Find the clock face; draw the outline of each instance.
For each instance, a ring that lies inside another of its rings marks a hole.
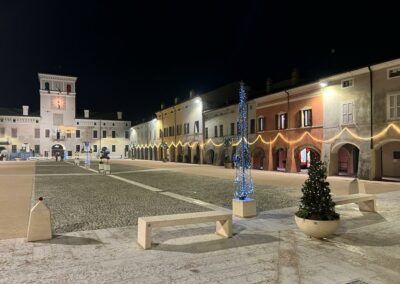
[[[60,96],[56,96],[52,98],[51,103],[52,109],[56,109],[65,110],[66,104],[65,97]]]

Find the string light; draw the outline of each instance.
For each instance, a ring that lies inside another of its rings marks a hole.
[[[274,138],[270,141],[265,141],[261,135],[259,135],[251,142],[244,138],[245,143],[249,145],[254,145],[259,141],[266,145],[273,144],[279,139],[283,140],[286,144],[295,144],[300,142],[307,136],[316,142],[321,143],[331,143],[340,137],[346,132],[355,139],[362,141],[369,141],[372,139],[377,139],[382,137],[387,134],[387,133],[391,128],[400,135],[400,127],[399,127],[393,123],[391,123],[381,131],[373,136],[363,137],[358,135],[351,130],[346,127],[342,129],[339,133],[330,138],[325,140],[314,137],[310,132],[305,132],[296,139],[290,140],[284,137],[280,132],[276,134]],[[176,147],[180,146],[193,148],[198,145],[202,148],[209,144],[210,144],[217,148],[223,146],[223,143],[216,143],[210,138],[204,143],[194,141],[191,145],[190,142],[183,143],[180,141],[176,144],[172,142],[166,147],[170,148],[172,146]],[[161,143],[157,144],[156,143],[152,144],[142,144],[138,145],[138,148],[147,148],[160,147]],[[242,137],[237,142],[233,143],[232,142],[232,146],[238,147],[242,142]]]

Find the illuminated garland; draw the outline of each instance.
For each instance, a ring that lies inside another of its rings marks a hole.
[[[245,142],[249,145],[253,145],[259,141],[265,145],[274,144],[280,137],[283,141],[288,144],[295,144],[301,141],[307,136],[316,142],[323,143],[331,143],[335,140],[339,138],[345,131],[354,138],[358,140],[367,141],[372,139],[376,139],[383,136],[392,128],[400,135],[400,127],[396,126],[395,124],[391,123],[379,133],[372,136],[366,137],[362,137],[356,134],[352,131],[346,127],[334,136],[326,140],[323,140],[315,137],[308,132],[304,132],[300,137],[294,140],[289,140],[282,135],[282,133],[277,133],[275,137],[269,142],[264,140],[260,134],[251,143],[244,138]],[[205,143],[191,142],[193,143],[187,142],[183,143],[180,141],[177,143],[171,142],[167,147],[169,148],[173,146],[178,147],[179,145],[183,147],[188,146],[194,148],[197,144],[201,147],[211,144],[215,147],[220,147],[224,145],[224,143],[215,143],[210,137]],[[161,143],[157,144],[155,143],[147,145],[142,144],[136,146],[139,148],[147,148],[160,147]],[[243,139],[239,139],[238,141],[232,144],[232,146],[239,146]]]

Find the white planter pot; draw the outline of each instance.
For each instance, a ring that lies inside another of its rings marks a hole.
[[[311,237],[318,238],[318,239],[326,237],[333,234],[336,231],[339,224],[339,220],[332,220],[326,221],[314,220],[306,219],[298,217],[295,214],[295,219],[296,223],[300,230],[304,232],[307,235]]]
[[[99,172],[103,172],[104,170],[104,164],[100,164],[98,165],[99,167]]]

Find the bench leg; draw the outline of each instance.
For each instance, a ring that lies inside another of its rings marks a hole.
[[[232,237],[232,220],[231,218],[227,220],[217,221],[216,224],[216,233],[221,236],[228,238]]]
[[[367,200],[369,201],[360,202],[358,203],[360,212],[361,211],[372,212],[376,212],[376,201],[374,200]]]
[[[140,219],[138,221],[138,232],[137,241],[140,246],[144,249],[148,249],[151,248],[151,227],[150,227],[146,225],[148,224]]]

